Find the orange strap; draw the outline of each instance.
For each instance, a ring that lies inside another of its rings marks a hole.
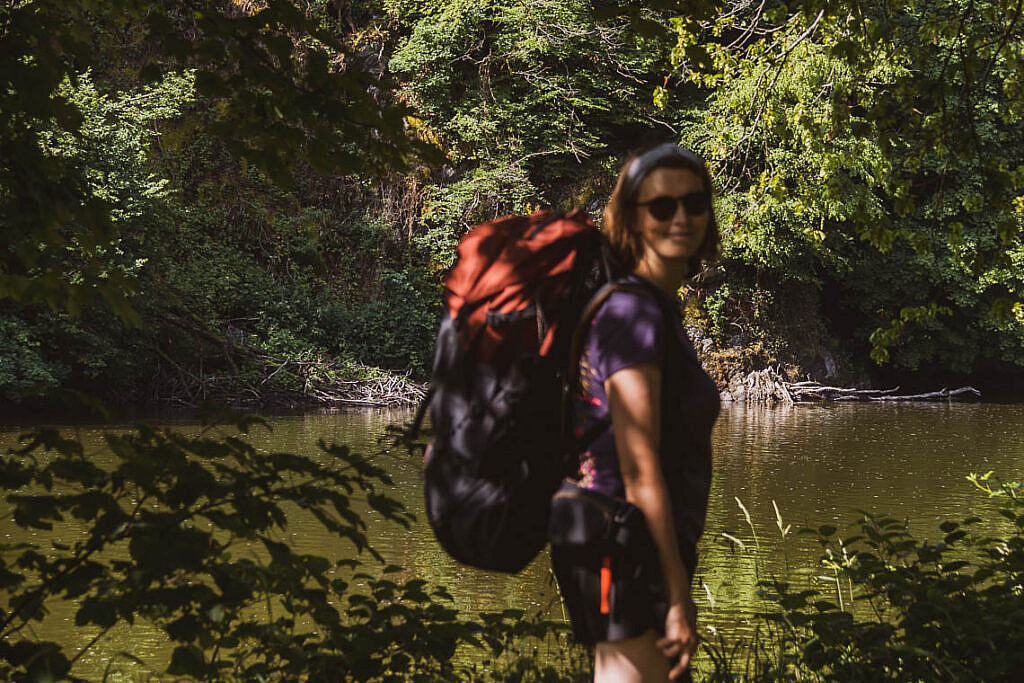
[[[611,556],[605,556],[602,563],[602,567],[600,571],[601,591],[600,614],[609,614],[610,610],[609,599],[612,575],[611,570]]]

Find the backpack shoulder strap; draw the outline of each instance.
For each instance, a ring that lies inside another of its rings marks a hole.
[[[646,296],[653,296],[643,286],[615,281],[610,281],[601,287],[593,296],[584,308],[579,321],[573,333],[570,347],[569,368],[570,387],[575,385],[579,372],[578,367],[582,356],[583,344],[587,336],[588,329],[594,317],[600,308],[615,291],[624,291]]]
[[[582,358],[583,346],[591,323],[598,310],[615,291],[625,291],[654,299],[666,322],[670,319],[664,303],[655,293],[643,285],[622,282],[618,280],[611,280],[596,292],[585,307],[571,338],[569,366],[564,390],[562,412],[564,435],[570,414],[569,406],[571,395],[580,380],[579,364]],[[594,437],[596,434],[585,435],[581,441],[585,444]],[[667,345],[663,351],[667,356]],[[594,432],[598,431],[595,424]]]
[[[591,322],[598,311],[611,295],[617,291],[625,291],[645,296],[653,295],[641,286],[613,280],[603,285],[591,298],[585,307],[571,337],[569,363],[562,399],[562,434],[567,435],[571,412],[570,407],[571,396],[580,379],[580,370],[579,366],[583,350],[583,345],[588,333]],[[584,435],[579,441],[584,446],[595,437],[603,426],[595,425],[591,429],[592,433]]]
[[[411,442],[418,438],[426,412],[431,402],[436,390],[435,384],[431,382],[419,404],[413,419],[408,428],[403,435],[405,439]]]

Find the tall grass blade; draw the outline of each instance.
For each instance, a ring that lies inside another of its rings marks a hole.
[[[746,522],[752,533],[752,534],[756,548],[760,551],[759,539],[749,513],[747,509],[739,498],[735,497],[737,503],[745,518]]]
[[[713,611],[715,608],[715,601],[711,591],[707,583],[702,580],[701,579],[700,583],[704,590],[707,596],[710,607]]]
[[[723,532],[723,536],[731,542],[739,546],[742,550],[746,551],[746,546],[743,541],[736,537],[728,533]]]
[[[774,509],[776,517],[776,523],[782,537],[785,538],[791,530],[791,525],[785,525],[778,507],[776,501],[772,499],[772,505]]]

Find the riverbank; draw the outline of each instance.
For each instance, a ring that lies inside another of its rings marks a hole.
[[[419,404],[426,392],[426,385],[412,379],[410,372],[398,373],[334,359],[317,358],[313,359],[265,359],[258,365],[252,364],[243,372],[202,374],[181,369],[176,375],[147,387],[139,387],[132,397],[105,395],[100,389],[95,396],[62,389],[16,403],[0,401],[0,423],[43,422],[119,417],[130,419],[158,420],[183,414],[190,414],[206,403],[220,403],[242,410],[272,413],[326,409],[391,409],[410,408]]]
[[[1024,368],[1007,364],[983,366],[969,373],[955,371],[942,367],[924,367],[912,370],[880,366],[865,358],[860,362],[829,350],[823,345],[803,346],[792,342],[771,353],[758,344],[718,345],[699,326],[687,325],[687,331],[702,365],[716,383],[724,402],[785,403],[805,401],[847,401],[858,400],[884,402],[915,401],[968,401],[982,399],[987,402],[1024,403]]]
[[[191,368],[164,358],[154,360],[159,365],[147,385],[138,385],[128,394],[106,392],[99,382],[93,394],[58,387],[49,393],[16,403],[0,402],[0,416],[7,418],[46,415],[59,419],[69,411],[75,414],[158,414],[166,411],[191,410],[211,401],[246,410],[266,412],[335,408],[342,409],[413,407],[421,403],[428,385],[414,378],[411,368],[401,373],[358,363],[321,353],[306,353],[288,357],[261,355],[250,350],[243,361],[221,365],[216,371],[204,370],[202,362]],[[856,370],[838,365],[826,351],[808,352],[783,362],[768,358],[760,349],[737,346],[720,349],[693,327],[688,331],[702,363],[717,384],[723,401],[767,404],[814,400],[820,401],[978,400],[1014,403],[1024,402],[1024,372],[1001,371],[982,375],[957,375],[948,372],[884,373],[877,369],[875,378],[865,369]]]
[[[945,387],[929,392],[915,393],[903,391],[897,386],[885,389],[845,387],[824,384],[811,380],[795,382],[787,381],[774,367],[745,374],[739,373],[733,376],[725,387],[720,387],[721,400],[730,402],[773,403],[790,404],[801,402],[849,401],[872,402],[907,402],[970,401],[979,400],[983,394],[974,387],[964,386],[951,389]]]
[[[0,404],[0,422],[67,420],[68,416],[109,418],[111,414],[129,418],[156,419],[191,412],[205,403],[217,402],[236,408],[266,413],[334,409],[413,408],[426,396],[428,385],[414,380],[409,373],[397,373],[375,368],[328,360],[286,360],[266,364],[264,375],[226,375],[193,376],[192,383],[160,388],[154,387],[146,392],[152,400],[127,404],[92,399],[75,394],[37,398],[20,404]],[[867,401],[893,403],[903,401],[973,401],[980,400],[1013,403],[1024,402],[1024,394],[1002,392],[991,396],[970,386],[940,387],[928,392],[915,392],[899,386],[876,388],[869,386],[842,387],[810,380],[792,381],[773,367],[745,372],[737,371],[725,379],[715,377],[723,403],[790,404],[796,402]]]

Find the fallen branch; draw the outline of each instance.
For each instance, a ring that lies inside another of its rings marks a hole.
[[[811,381],[787,382],[782,379],[778,369],[768,368],[762,370],[734,376],[722,393],[724,400],[759,402],[779,402],[790,404],[795,402],[824,401],[922,401],[963,400],[982,396],[978,390],[970,386],[949,390],[944,388],[939,391],[910,395],[896,395],[899,387],[884,389],[866,389],[829,386]]]
[[[795,400],[866,400],[871,398],[895,393],[899,388],[898,386],[890,389],[881,390],[871,389],[858,389],[816,385],[812,383],[802,382],[799,386],[795,384],[786,384]]]
[[[873,401],[930,401],[951,400],[959,397],[968,395],[976,397],[981,397],[981,392],[971,386],[967,386],[952,390],[944,388],[938,391],[921,394],[901,396],[883,396],[870,398]]]

